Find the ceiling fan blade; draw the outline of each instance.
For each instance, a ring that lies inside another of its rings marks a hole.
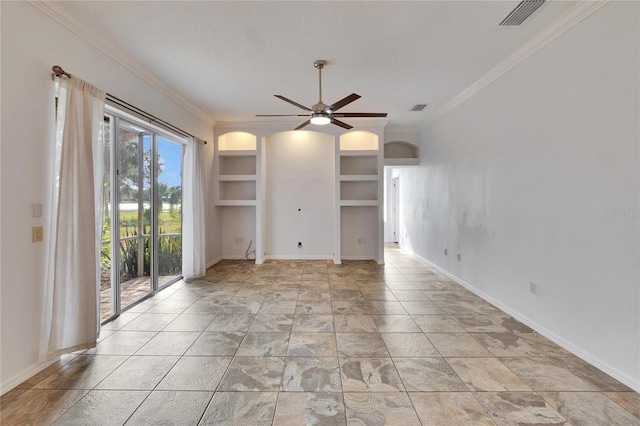
[[[346,97],[330,106],[326,107],[323,111],[326,112],[330,110],[331,112],[335,111],[360,98],[361,96],[354,93],[351,94]]]
[[[299,115],[293,114],[257,114],[256,117],[306,117],[309,115],[307,114],[297,114]]]
[[[307,120],[307,121],[303,123],[294,129],[295,130],[299,130],[303,128],[309,124],[310,124],[310,120]]]
[[[338,126],[348,130],[349,129],[353,128],[353,126],[350,126],[350,125],[336,119],[332,118],[331,119],[331,123]]]
[[[338,117],[387,117],[387,113],[335,113],[331,116]]]
[[[307,107],[289,99],[281,95],[273,95],[276,97],[297,107],[307,111],[313,111]]]

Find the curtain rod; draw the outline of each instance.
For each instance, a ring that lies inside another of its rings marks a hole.
[[[154,123],[159,124],[167,128],[184,136],[195,138],[193,135],[151,114],[122,100],[111,94],[107,93],[106,96],[108,100],[128,110],[140,115]],[[58,65],[55,65],[51,68],[54,74],[59,77],[63,75],[71,79],[72,75],[66,72]],[[203,144],[207,144],[206,139]]]

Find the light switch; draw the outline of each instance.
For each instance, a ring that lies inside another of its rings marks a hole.
[[[36,226],[32,228],[32,242],[42,242],[43,240],[43,227],[41,226]]]

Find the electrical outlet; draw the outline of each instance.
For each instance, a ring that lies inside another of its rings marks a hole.
[[[236,237],[235,239],[235,243],[238,244],[244,243],[243,242],[243,238],[241,237]]]
[[[529,290],[531,294],[536,294],[536,283],[534,282],[530,282],[529,285]]]

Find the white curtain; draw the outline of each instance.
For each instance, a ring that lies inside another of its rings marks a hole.
[[[183,218],[182,241],[182,276],[188,280],[203,276],[206,274],[205,246],[204,191],[204,169],[202,162],[204,155],[204,141],[197,138],[190,138],[186,146],[184,159],[182,210]]]
[[[52,181],[52,199],[48,225],[47,252],[48,262],[44,308],[43,340],[41,346],[42,359],[50,359],[61,354],[95,346],[100,327],[99,298],[101,229],[102,225],[103,141],[104,102],[106,93],[79,79],[62,77],[59,84],[56,130],[56,145]]]

